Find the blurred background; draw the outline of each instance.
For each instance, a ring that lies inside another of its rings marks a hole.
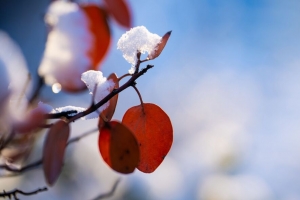
[[[97,134],[92,135],[69,147],[66,156],[64,170],[57,184],[48,191],[21,199],[91,199],[99,194],[109,191],[117,178],[121,176],[121,181],[115,193],[110,199],[151,200],[182,200],[186,199],[215,200],[300,200],[300,54],[300,1],[294,0],[191,0],[187,1],[171,0],[134,1],[128,0],[133,17],[133,26],[144,25],[150,32],[162,35],[172,29],[172,34],[161,56],[148,63],[156,66],[136,82],[145,102],[151,102],[160,106],[170,116],[174,130],[174,142],[170,152],[158,169],[153,174],[144,174],[138,171],[128,175],[121,175],[110,169],[103,161],[98,151]],[[30,72],[35,76],[44,51],[47,33],[43,17],[51,0],[0,0],[0,27],[20,48]],[[101,68],[106,77],[113,71],[120,76],[128,71],[130,67],[116,47],[116,43],[125,30],[112,21],[112,30],[113,38],[110,50]],[[41,168],[15,178],[7,178],[0,180],[0,189],[10,190],[16,188],[29,191],[46,185]],[[49,87],[44,87],[41,95],[42,100],[55,107],[70,105],[88,107],[90,100],[88,92],[73,94],[61,92],[55,95]],[[120,120],[129,107],[139,104],[139,98],[131,88],[120,94],[117,108],[114,118]],[[96,127],[97,120],[78,121],[72,125],[72,137]],[[35,148],[32,160],[41,157],[41,141]]]

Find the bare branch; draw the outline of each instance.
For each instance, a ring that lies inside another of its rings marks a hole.
[[[67,145],[71,144],[72,143],[77,142],[81,139],[85,137],[95,133],[97,130],[98,132],[98,128],[94,128],[96,129],[93,129],[84,133],[81,135],[73,138],[68,141]]]
[[[72,122],[93,112],[108,101],[114,96],[119,93],[131,86],[135,84],[135,80],[137,79],[144,74],[150,69],[154,66],[152,65],[147,65],[147,67],[143,69],[139,72],[135,74],[125,83],[120,87],[117,89],[115,89],[100,101],[96,104],[91,106],[86,110],[75,115],[70,119],[70,122]]]
[[[43,160],[42,158],[38,160],[19,169],[13,168],[8,165],[4,164],[5,165],[0,165],[0,169],[4,169],[8,171],[13,172],[13,174],[0,175],[0,177],[12,177],[20,175],[25,172],[29,171],[38,167],[42,165],[43,164]],[[97,128],[90,130],[86,132],[79,136],[73,138],[68,141],[67,146],[71,144],[72,143],[77,142],[81,139],[94,133],[99,129]]]
[[[45,117],[47,119],[55,119],[59,118],[64,117],[68,119],[69,119],[74,116],[70,116],[70,115],[79,113],[75,110],[71,110],[69,111],[64,111],[60,113],[46,114]]]
[[[18,193],[23,195],[26,196],[34,195],[41,192],[49,190],[45,187],[44,188],[40,188],[31,192],[25,192],[18,189],[13,190],[8,192],[4,191],[2,192],[4,193],[0,193],[0,197],[5,197],[3,198],[8,197],[10,200],[12,197],[16,200],[18,200],[17,193],[18,195]]]
[[[117,179],[112,188],[111,191],[110,191],[107,193],[102,194],[91,200],[98,200],[110,197],[113,195],[120,181],[120,177],[119,179]]]

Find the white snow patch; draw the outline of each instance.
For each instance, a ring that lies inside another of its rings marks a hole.
[[[148,55],[152,53],[155,49],[158,43],[160,43],[161,39],[159,35],[151,33],[143,26],[138,26],[134,28],[133,28],[122,35],[117,44],[117,49],[121,50],[123,54],[123,56],[128,62],[132,64],[132,66],[130,70],[129,69],[129,73],[133,73],[135,70],[135,65],[137,61],[137,56],[136,58],[137,51],[139,51],[143,54],[148,53]]]
[[[89,70],[89,71],[83,73],[81,77],[81,80],[85,83],[88,88],[90,92],[90,94],[94,95],[95,104],[96,103],[97,103],[110,93],[111,89],[114,87],[114,83],[103,76],[102,72],[100,71]],[[108,101],[99,108],[98,110],[99,114],[101,112],[109,106],[109,101]],[[95,93],[96,94],[93,94],[94,90],[95,90]],[[95,89],[95,85],[97,87],[96,90]]]
[[[50,112],[53,113],[58,113],[70,111],[76,111],[76,112],[68,114],[68,116],[73,116],[86,110],[87,108],[78,107],[74,106],[67,106],[63,107],[56,108]],[[99,115],[97,111],[93,112],[83,117],[81,117],[82,120],[86,120],[91,119],[98,118]]]

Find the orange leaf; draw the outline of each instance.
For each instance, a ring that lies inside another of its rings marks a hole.
[[[137,168],[141,171],[146,173],[150,173],[154,171],[162,162],[169,151],[171,147],[173,140],[173,130],[171,122],[167,114],[158,106],[154,104],[148,103],[144,103],[142,108],[142,105],[135,106],[127,110],[123,118],[122,122],[133,132],[137,139],[139,144],[140,150],[140,161]]]
[[[70,130],[69,125],[65,122],[61,120],[60,120],[51,127],[50,131],[49,131],[44,144],[43,157],[43,169],[44,173],[47,183],[51,186],[55,183],[59,176],[62,168],[65,150],[69,136]]]
[[[137,166],[139,159],[140,154],[139,153],[139,149],[137,141],[132,132],[125,126],[119,122],[115,121],[112,121],[107,123],[100,129],[100,133],[98,143],[100,152],[102,157],[107,164],[113,169],[118,172],[126,174],[133,172]]]
[[[89,56],[92,60],[93,68],[91,69],[96,70],[98,65],[104,58],[108,50],[110,43],[111,37],[109,27],[106,18],[106,12],[101,8],[95,5],[83,5],[82,8],[87,16],[89,20],[89,27],[94,37],[94,40],[92,49],[88,52]]]
[[[160,42],[160,44],[159,42],[155,48],[154,52],[151,52],[151,53],[148,57],[147,59],[151,60],[154,59],[160,55],[164,48],[170,36],[172,31],[170,31],[166,33],[162,38]]]
[[[117,94],[112,98],[111,98],[109,102],[109,106],[104,110],[103,110],[101,114],[103,116],[99,116],[99,120],[98,127],[101,128],[104,124],[105,123],[103,119],[101,118],[104,117],[105,117],[107,121],[110,121],[112,119],[113,115],[114,114],[118,99],[118,94]],[[115,85],[110,92],[112,92],[114,88],[115,89],[119,88],[119,81],[117,75],[114,73],[112,73],[108,78],[108,80],[112,81]]]
[[[126,28],[130,28],[131,26],[131,16],[129,8],[125,0],[104,0],[107,6],[108,11],[120,25],[126,27]]]

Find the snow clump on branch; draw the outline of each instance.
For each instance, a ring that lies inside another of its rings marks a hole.
[[[137,56],[136,58],[137,51],[142,52],[140,53],[145,54],[146,51],[150,56],[155,51],[158,43],[160,43],[162,38],[159,35],[151,33],[143,26],[138,26],[134,28],[133,28],[122,35],[117,44],[117,49],[121,50],[123,54],[123,56],[128,62],[132,64],[132,66],[130,70],[129,69],[129,73],[133,74],[135,70],[135,66],[137,62]]]
[[[89,70],[89,71],[84,72],[81,77],[81,80],[85,83],[88,88],[90,92],[90,94],[94,95],[95,104],[96,103],[97,103],[103,99],[104,97],[108,95],[114,86],[114,84],[111,80],[107,80],[107,78],[103,76],[102,72],[100,71]],[[109,106],[109,101],[108,101],[99,108],[98,111],[101,112]],[[96,90],[95,88],[96,86]],[[95,91],[95,95],[94,93]]]
[[[114,82],[110,81],[112,80],[107,80],[107,78],[103,76],[102,72],[100,71],[89,70],[89,71],[84,72],[81,77],[81,79],[86,85],[90,92],[93,96],[95,102],[93,103],[97,103],[107,96],[114,87]],[[73,116],[86,110],[86,108],[78,107],[69,105],[67,106],[61,107],[53,109],[48,109],[49,113],[60,113],[70,111],[76,111],[73,113],[69,113],[68,116]],[[98,118],[100,113],[109,106],[109,101],[108,101],[99,108],[98,110],[91,113],[86,116],[80,118],[84,120]]]

